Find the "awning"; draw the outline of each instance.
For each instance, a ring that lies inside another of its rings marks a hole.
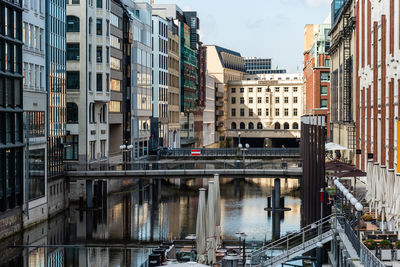
[[[325,150],[327,151],[331,151],[340,150],[345,151],[352,150],[348,148],[338,144],[331,142],[325,144]]]

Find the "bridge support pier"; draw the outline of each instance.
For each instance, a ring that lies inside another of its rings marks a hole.
[[[274,181],[274,191],[273,200],[275,209],[282,209],[280,201],[281,191],[280,180],[281,179],[277,178]]]
[[[86,183],[86,204],[87,208],[93,208],[93,182],[91,180],[87,180]]]

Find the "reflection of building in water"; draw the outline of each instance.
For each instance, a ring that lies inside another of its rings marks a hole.
[[[251,181],[252,183],[260,186],[263,193],[268,193],[270,194],[272,189],[274,185],[274,179],[272,178],[265,178],[267,179],[259,178],[247,178],[246,181]],[[282,194],[285,194],[293,190],[299,188],[299,183],[297,179],[288,179],[282,178],[281,181],[281,190]]]

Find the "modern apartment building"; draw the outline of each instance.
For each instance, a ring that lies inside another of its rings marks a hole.
[[[329,49],[331,74],[321,73],[321,80],[323,75],[325,75],[325,80],[330,81],[330,137],[333,142],[341,145],[349,149],[349,151],[342,151],[341,159],[355,164],[355,154],[356,130],[355,123],[356,101],[358,92],[356,88],[356,75],[358,71],[356,57],[356,33],[355,29],[356,25],[356,0],[347,0],[336,17],[329,33],[330,39],[330,47]],[[332,10],[333,14],[336,10]]]
[[[322,24],[309,24],[305,26],[304,37],[305,42],[304,53],[303,73],[304,77],[304,108],[305,114],[312,115],[320,115],[325,117],[325,125],[327,125],[327,137],[329,140],[330,126],[329,121],[330,115],[329,110],[330,104],[330,82],[329,78],[330,70],[330,57],[328,53],[330,43],[329,34],[331,23],[329,15]]]
[[[357,93],[353,96],[356,102],[354,106],[355,108],[356,142],[355,147],[357,152],[355,162],[360,169],[367,170],[367,162],[372,161],[382,179],[386,180],[385,176],[400,173],[400,148],[399,144],[400,122],[399,98],[400,86],[399,65],[400,51],[400,8],[399,1],[392,0],[384,1],[360,1],[354,4],[356,18],[355,37],[355,51],[354,64],[357,70],[354,74]]]
[[[0,7],[0,108],[0,216],[0,223],[2,226],[0,229],[0,236],[4,237],[13,233],[21,229],[22,217],[23,193],[24,161],[23,114],[23,76],[22,51],[23,47],[22,42],[22,15],[23,11],[22,2],[17,0],[9,1],[0,0]]]
[[[271,69],[272,64],[271,62],[272,60],[268,58],[247,57],[246,57],[244,59],[244,68],[246,73],[249,74],[273,74],[286,73],[286,69]]]
[[[303,80],[302,74],[262,74],[260,75],[245,75],[242,80],[228,82],[227,103],[227,118],[226,122],[228,127],[227,136],[234,139],[235,144],[240,132],[242,139],[260,138],[271,139],[273,147],[278,144],[286,146],[295,145],[296,139],[300,137],[300,118],[303,113],[302,99],[303,93]],[[275,132],[270,130],[289,130],[286,132]],[[266,143],[262,142],[262,148]]]
[[[202,136],[203,134],[203,141],[202,146],[209,147],[218,147],[216,143],[215,134],[215,82],[215,78],[207,74],[206,78],[205,105],[203,113],[203,122],[202,120],[203,125],[202,129],[203,131]]]
[[[124,58],[123,41],[123,18],[124,10],[122,5],[119,0],[111,0],[110,25],[110,63],[111,61],[110,70],[110,97],[108,117],[109,129],[109,142],[108,146],[110,161],[113,162],[122,162],[122,154],[120,148],[121,145],[127,145],[126,140],[124,140],[123,125],[123,102],[124,100],[122,87],[124,79],[123,67]]]
[[[110,100],[110,67],[117,70],[121,68],[121,63],[119,59],[110,56],[110,16],[111,0],[100,0],[98,1],[70,1],[67,5],[67,42],[66,46],[67,74],[66,88],[67,92],[67,128],[65,160],[79,162],[83,164],[92,164],[107,160],[108,156],[108,139],[109,135],[108,114],[108,104]],[[112,111],[118,107],[111,107]]]
[[[45,18],[45,0],[36,0],[34,1],[25,1],[23,5],[24,11],[22,17],[23,22],[22,39],[24,44],[22,54],[24,79],[23,84],[24,89],[23,100],[26,127],[28,134],[25,139],[26,145],[27,161],[25,165],[27,169],[25,173],[25,177],[28,181],[24,183],[28,192],[25,196],[24,202],[28,204],[25,208],[25,213],[30,216],[23,216],[23,221],[25,226],[38,222],[47,218],[48,211],[47,206],[47,192],[46,188],[47,182],[47,133],[46,129],[47,109],[46,71]]]
[[[226,130],[230,127],[227,123],[228,111],[228,81],[240,81],[243,79],[244,71],[244,60],[239,53],[214,45],[207,45],[207,73],[215,78],[216,88],[216,97],[215,101],[216,107],[216,128],[218,141],[226,141]]]
[[[122,2],[126,11],[126,16],[124,20],[124,26],[128,29],[124,29],[124,33],[129,33],[124,40],[124,44],[126,51],[130,51],[130,56],[126,58],[125,70],[124,71],[128,76],[124,89],[126,97],[130,101],[129,106],[125,106],[126,110],[124,110],[125,116],[124,127],[125,141],[134,146],[131,156],[135,159],[146,157],[149,153],[150,127],[150,120],[152,116],[152,68],[151,60],[152,48],[151,44],[152,40],[151,35],[152,13],[151,5],[149,1],[133,1],[125,0],[120,2]]]
[[[46,73],[47,105],[47,167],[48,174],[47,192],[48,212],[49,216],[65,208],[67,205],[66,191],[67,187],[63,177],[64,171],[64,155],[66,128],[66,68],[66,2],[63,0],[59,1],[45,1],[46,21],[45,27],[46,39]]]
[[[179,121],[180,115],[180,39],[178,26],[174,22],[171,18],[168,25],[168,94],[168,139],[167,146],[171,148],[180,148],[180,125]]]
[[[155,151],[160,147],[167,147],[167,141],[169,140],[168,121],[168,52],[169,43],[168,35],[168,21],[165,19],[157,15],[152,15],[152,47],[153,89],[152,102],[153,100],[151,134],[152,134],[151,143],[151,151]]]

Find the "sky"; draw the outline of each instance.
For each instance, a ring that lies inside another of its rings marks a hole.
[[[204,45],[218,45],[239,52],[244,57],[272,58],[272,68],[287,69],[288,72],[302,72],[302,67],[304,47],[304,25],[309,24],[321,24],[329,14],[331,0],[208,0],[154,0],[155,3],[165,4],[163,3],[177,4],[183,11],[196,10],[200,21],[200,38]]]

